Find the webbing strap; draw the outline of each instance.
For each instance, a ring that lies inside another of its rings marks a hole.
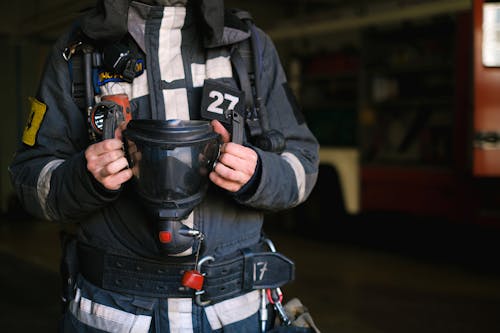
[[[239,49],[236,45],[231,52],[231,61],[234,68],[237,74],[241,90],[244,92],[245,98],[245,120],[250,132],[250,136],[257,136],[262,133],[260,124],[258,116],[255,112],[254,101],[254,95],[252,87],[251,80],[249,74],[249,69],[250,63],[245,62],[245,61],[241,55]]]
[[[68,62],[71,78],[72,85],[71,86],[71,92],[74,100],[79,109],[85,110],[86,106],[86,84],[83,71],[83,57],[78,55],[72,57]]]

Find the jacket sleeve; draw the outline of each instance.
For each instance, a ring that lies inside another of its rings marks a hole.
[[[241,203],[256,208],[274,211],[290,208],[300,204],[306,200],[316,183],[319,160],[319,144],[307,126],[289,86],[277,52],[270,38],[258,29],[262,58],[261,86],[263,98],[268,114],[270,128],[279,130],[285,136],[286,144],[284,152],[280,154],[264,151],[254,147],[259,156],[261,165],[260,176],[256,191],[249,197],[242,197],[238,199]]]
[[[38,124],[33,124],[29,120],[25,131],[31,126],[40,126],[35,132],[35,139],[30,142],[24,138],[9,167],[10,174],[13,185],[25,209],[31,214],[40,218],[52,220],[76,220],[101,207],[116,197],[117,193],[108,191],[98,183],[87,170],[84,152],[88,144],[86,117],[75,103],[71,94],[71,75],[68,64],[63,58],[62,53],[67,43],[67,37],[63,37],[55,44],[48,58],[40,83],[35,103],[32,103],[31,118],[36,110],[35,105],[42,106],[43,112],[38,113],[39,120]]]

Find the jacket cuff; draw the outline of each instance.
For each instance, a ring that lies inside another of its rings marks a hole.
[[[260,156],[258,155],[257,163],[254,174],[248,182],[239,190],[233,194],[238,201],[244,201],[252,197],[256,192],[261,179],[262,171],[262,165]]]

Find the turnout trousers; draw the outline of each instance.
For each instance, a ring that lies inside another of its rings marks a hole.
[[[240,333],[260,333],[259,311],[261,300],[260,292],[256,290],[215,304],[211,304],[203,307],[196,304],[193,298],[154,298],[117,293],[99,288],[89,282],[79,274],[74,289],[74,297],[69,302],[60,324],[60,333],[80,333],[87,332],[92,333],[105,332],[128,333],[201,333],[209,332]]]

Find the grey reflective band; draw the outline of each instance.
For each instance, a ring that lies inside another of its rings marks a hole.
[[[256,290],[249,293],[208,306],[204,308],[208,320],[213,331],[214,330],[218,330],[224,327],[248,318],[258,312],[261,299],[261,294],[259,290]]]
[[[208,59],[206,60],[206,64],[197,64],[195,63],[191,64],[192,79],[193,83],[193,87],[202,87],[204,83],[205,79],[233,78],[233,75],[231,62],[229,56],[219,56],[214,58]]]
[[[306,193],[306,173],[304,168],[299,159],[293,154],[289,152],[285,152],[280,155],[292,168],[295,174],[296,182],[297,182],[298,198],[296,204],[300,203],[304,200]]]
[[[184,25],[186,14],[186,7],[165,7],[163,11],[163,16],[159,33],[158,59],[161,59],[160,67],[161,79],[168,83],[179,80],[185,79],[185,72],[181,49],[182,41],[182,28]],[[165,105],[166,119],[178,119],[189,120],[189,108],[187,92],[187,88],[178,88],[176,89],[164,89],[163,94]]]
[[[44,215],[47,219],[51,220],[46,204],[48,195],[50,191],[50,183],[53,171],[61,164],[65,161],[61,159],[49,161],[41,171],[37,180],[37,190],[38,200],[41,207]]]
[[[193,300],[190,298],[169,298],[168,301],[168,314],[170,333],[192,333],[194,332],[193,328],[192,309]]]
[[[86,325],[106,332],[119,333],[148,333],[151,324],[152,316],[138,315],[120,310],[101,304],[92,301],[86,298],[81,296],[81,290],[77,288],[76,292],[75,299],[71,301],[69,307],[70,311],[75,317],[79,321]]]

